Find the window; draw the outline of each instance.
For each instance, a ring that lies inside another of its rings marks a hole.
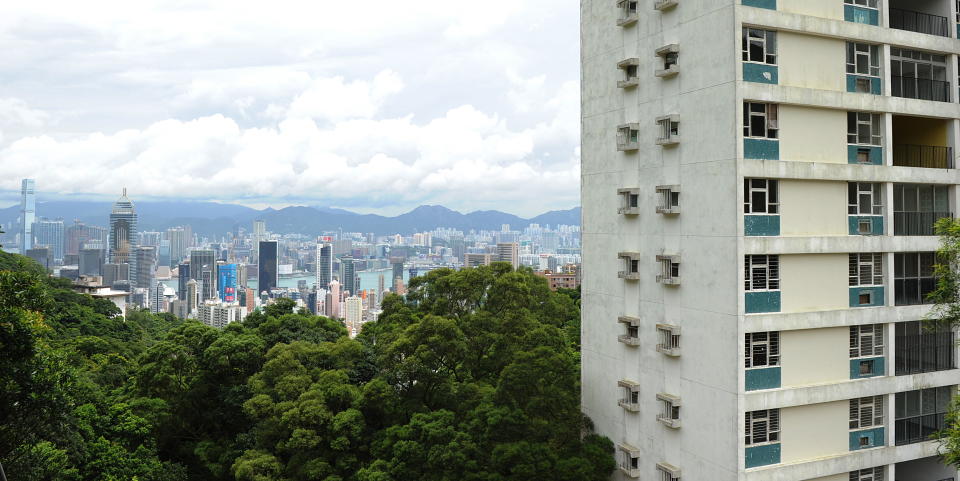
[[[848,214],[853,215],[883,215],[882,188],[880,183],[849,182],[848,185]]]
[[[670,144],[674,144],[679,142],[679,115],[671,115],[662,117],[656,119],[656,123],[658,127],[658,134],[657,143],[661,145]]]
[[[894,235],[930,236],[935,234],[934,226],[937,220],[948,217],[953,217],[950,207],[949,196],[949,187],[941,185],[905,184],[894,184]]]
[[[863,429],[883,426],[884,412],[884,396],[873,396],[849,400],[850,420],[849,428],[853,430]]]
[[[869,8],[873,8],[874,9],[878,8],[878,0],[844,0],[844,3],[847,4]]]
[[[617,24],[620,26],[626,26],[637,22],[638,0],[621,0],[616,4],[620,10],[620,15]]]
[[[660,273],[657,277],[657,282],[660,283],[670,285],[676,285],[680,284],[680,276],[679,272],[680,268],[680,256],[662,255],[658,255],[656,259],[660,266]]]
[[[680,428],[680,417],[681,401],[679,397],[670,394],[662,393],[658,393],[656,397],[660,405],[660,410],[657,416],[658,421],[672,428]]]
[[[625,333],[618,336],[618,341],[630,346],[635,346],[639,345],[639,333],[640,319],[634,317],[624,316],[620,316],[617,321],[624,325]]]
[[[884,325],[880,324],[874,324],[872,325],[850,326],[850,359],[866,357],[882,356],[884,349]]]
[[[639,388],[639,384],[635,382],[626,380],[622,380],[617,383],[621,390],[621,396],[618,405],[629,411],[635,412],[640,410]]]
[[[891,47],[890,71],[891,77],[891,94],[896,97],[949,102],[951,97],[950,90],[950,83],[947,79],[947,64],[945,55]],[[936,26],[928,24],[924,29],[929,29]]]
[[[626,443],[618,445],[618,463],[621,470],[629,476],[635,478],[639,476],[640,453],[639,449]]]
[[[896,323],[895,362],[895,375],[903,375],[947,370],[956,368],[955,355],[955,332],[950,328],[928,329],[920,320]]]
[[[934,275],[935,253],[931,252],[921,253],[895,253],[894,277],[895,297],[895,305],[916,305],[929,303],[927,297],[936,287],[936,279]]]
[[[954,390],[953,386],[947,386],[897,393],[895,397],[895,423],[896,445],[904,445],[929,440],[932,435],[945,427],[945,416],[949,409]]]
[[[780,290],[779,279],[779,255],[747,255],[745,258],[745,291],[776,291]]]
[[[619,189],[618,194],[620,197],[620,206],[618,210],[618,214],[629,215],[639,215],[639,189],[635,188],[630,189]]]
[[[667,463],[657,463],[656,468],[658,473],[658,477],[657,481],[679,481],[681,478],[681,474],[680,469],[674,466]]]
[[[770,104],[745,102],[743,110],[743,134],[745,138],[757,138],[776,139],[778,136],[778,106],[775,104]]]
[[[621,278],[632,280],[638,280],[640,271],[640,254],[636,252],[622,252],[617,255],[623,263],[623,267],[618,276]]]
[[[635,58],[631,58],[622,61],[617,64],[617,66],[623,73],[623,78],[618,83],[618,87],[621,88],[632,87],[638,85],[639,81],[638,71],[639,69],[639,59]]]
[[[617,142],[618,150],[622,151],[637,150],[639,146],[639,125],[635,123],[631,124],[626,124],[618,126],[617,133]]]
[[[657,351],[667,355],[676,357],[680,355],[680,327],[666,324],[660,324],[656,325],[658,337]]]
[[[859,254],[849,254],[849,285],[852,287],[879,286],[883,286],[883,254],[877,253],[863,253]]]
[[[777,61],[776,56],[777,52],[776,39],[776,32],[752,28],[743,27],[742,32],[742,61],[749,62],[776,65]]]
[[[778,181],[773,179],[744,179],[744,214],[779,214],[778,185]]]
[[[881,115],[877,113],[857,112],[848,112],[848,144],[878,146],[881,144],[881,123],[882,119]]]
[[[849,472],[849,481],[884,481],[884,466],[870,468]]]
[[[772,332],[765,332],[749,333],[745,334],[745,368],[771,367],[779,365],[779,332],[774,331]]]
[[[847,58],[846,73],[851,74],[878,77],[880,74],[880,47],[876,45],[848,42],[847,45]]]
[[[678,63],[679,57],[679,44],[671,44],[660,48],[655,51],[657,56],[661,57],[663,68],[656,71],[655,75],[659,77],[665,77],[674,75],[679,72],[679,67]]]
[[[747,446],[760,444],[779,442],[780,427],[779,420],[779,409],[771,409],[748,412],[745,413],[745,443]]]
[[[680,211],[679,196],[680,198],[680,189],[678,185],[656,186],[657,198],[657,203],[656,212],[662,214],[678,214]]]

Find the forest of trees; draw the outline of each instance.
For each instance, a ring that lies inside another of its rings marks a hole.
[[[579,313],[577,292],[551,293],[545,281],[528,270],[513,271],[507,263],[459,271],[440,269],[412,281],[407,297],[385,297],[380,321],[367,324],[358,338],[350,339],[341,323],[299,311],[291,300],[281,300],[221,330],[162,314],[131,312],[124,319],[112,303],[72,292],[66,280],[48,277],[41,267],[26,258],[0,251],[0,460],[9,481],[42,480],[250,480],[399,481],[403,480],[554,481],[606,480],[615,467],[611,441],[594,434],[579,405]]]

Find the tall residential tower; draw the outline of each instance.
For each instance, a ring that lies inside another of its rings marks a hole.
[[[939,218],[952,217],[958,208],[956,154],[959,133],[957,0],[581,0],[582,39],[583,407],[600,433],[614,440],[619,466],[615,479],[702,480],[934,481],[957,478],[957,470],[940,464],[931,434],[944,425],[944,415],[960,381],[954,331],[922,332],[919,321],[930,311],[924,296],[935,286],[932,267],[938,243],[931,226]]]
[[[36,214],[35,183],[35,179],[22,179],[20,218],[21,223],[20,240],[20,254],[26,255],[27,250],[31,249],[33,240],[32,229]]]

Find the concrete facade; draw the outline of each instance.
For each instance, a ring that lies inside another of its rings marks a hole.
[[[678,467],[683,479],[738,480],[941,480],[957,473],[936,463],[936,442],[907,436],[912,417],[897,410],[899,398],[931,388],[960,384],[956,345],[949,343],[950,360],[922,372],[910,369],[905,346],[913,340],[896,336],[898,323],[920,320],[930,310],[921,297],[927,279],[908,273],[911,254],[936,251],[939,240],[928,233],[934,211],[905,207],[898,186],[917,184],[947,186],[952,217],[958,210],[956,152],[960,131],[957,71],[959,48],[955,0],[928,0],[914,7],[949,22],[949,36],[907,30],[884,0],[873,10],[839,0],[681,0],[665,9],[658,0],[581,0],[583,273],[582,280],[582,404],[598,431],[615,442],[619,468],[613,479],[659,479],[658,462]],[[931,92],[893,90],[892,48],[946,55],[948,76],[944,89],[950,99],[924,98]],[[764,60],[743,60],[742,41],[748,29],[771,33]],[[855,43],[877,46],[876,69],[848,70],[848,52]],[[657,421],[665,393],[682,404],[679,429]],[[674,186],[681,193],[678,213],[662,214],[657,186]],[[851,405],[878,402],[877,416],[852,420]],[[663,255],[679,262],[678,282],[663,282]],[[620,254],[639,259],[639,279],[617,276],[625,267]],[[761,105],[768,121],[743,124],[753,104]],[[855,183],[876,184],[876,201],[860,196]],[[636,65],[636,78],[626,79],[619,65]],[[744,186],[753,180],[764,180],[763,194]],[[639,193],[635,209],[622,196]],[[673,123],[665,143],[663,118]]]

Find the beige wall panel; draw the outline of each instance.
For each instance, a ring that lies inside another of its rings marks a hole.
[[[849,421],[849,401],[832,402],[781,409],[782,464],[845,453],[849,450],[848,428]]]
[[[842,182],[780,180],[781,236],[796,236],[847,235],[849,231],[847,215],[847,184]]]
[[[780,255],[781,266],[782,312],[804,312],[843,309],[849,308],[848,254],[807,254],[803,255]]]
[[[778,32],[778,47],[779,83],[783,85],[823,90],[846,91],[846,43],[840,40],[786,32]],[[841,7],[843,2],[833,2]]]
[[[849,327],[814,329],[781,332],[782,387],[790,387],[846,380],[849,378]]]
[[[778,7],[779,11],[813,16],[838,20],[844,20],[843,2],[835,0],[779,0]]]
[[[779,116],[780,160],[834,163],[847,164],[847,112],[785,105],[781,105]]]

